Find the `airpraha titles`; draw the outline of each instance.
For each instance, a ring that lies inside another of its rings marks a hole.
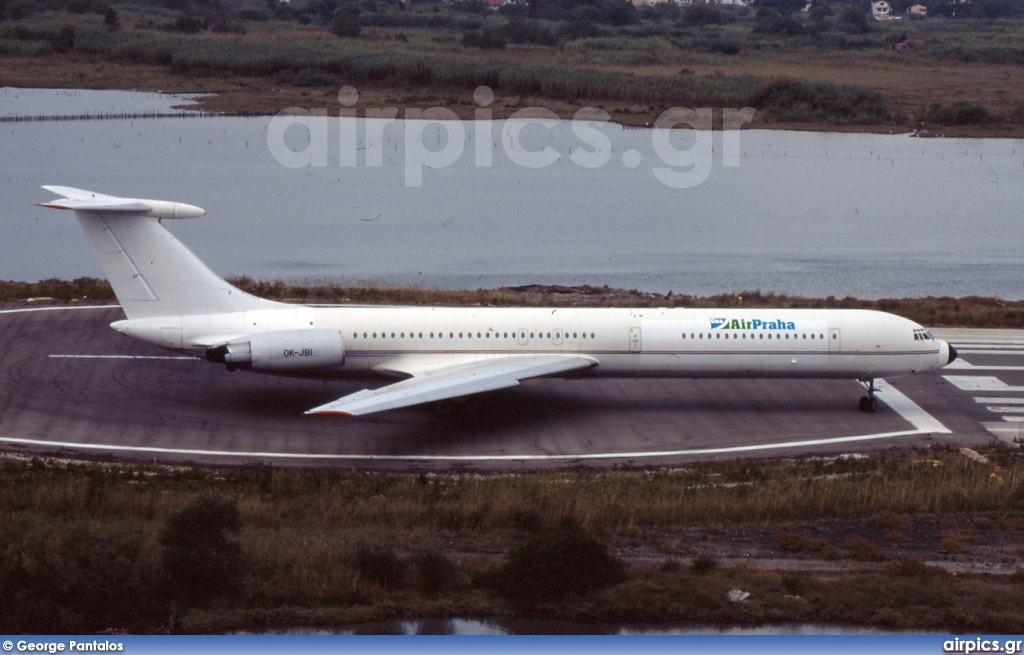
[[[755,331],[759,330],[772,331],[792,331],[796,330],[796,323],[792,321],[776,320],[767,321],[759,319],[719,318],[711,318],[710,323],[712,330],[734,330]]]

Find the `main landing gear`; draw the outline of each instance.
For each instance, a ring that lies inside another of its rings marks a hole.
[[[878,407],[878,402],[874,394],[875,393],[874,380],[873,378],[868,380],[866,385],[867,395],[860,398],[859,403],[859,410],[863,412],[874,413]]]

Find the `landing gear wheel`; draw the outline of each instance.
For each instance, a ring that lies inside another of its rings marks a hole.
[[[861,397],[859,404],[859,410],[863,412],[873,413],[877,411],[878,407],[878,402],[874,394],[874,381],[872,378],[866,386],[867,386],[868,395]]]

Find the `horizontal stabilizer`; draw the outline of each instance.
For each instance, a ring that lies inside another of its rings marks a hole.
[[[196,206],[175,202],[121,198],[69,187],[53,186],[43,186],[43,188],[56,194],[65,196],[65,198],[45,203],[37,203],[41,207],[89,212],[108,212],[140,215],[156,218],[197,218],[205,215],[206,211]]]
[[[515,386],[524,379],[561,374],[594,366],[598,362],[590,356],[568,355],[527,355],[488,359],[429,371],[417,376],[373,390],[363,390],[311,410],[306,414],[328,414],[350,416],[360,415]]]

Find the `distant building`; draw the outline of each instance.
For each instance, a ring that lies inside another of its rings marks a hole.
[[[898,19],[898,17],[892,15],[890,3],[883,0],[877,0],[872,3],[872,12],[875,19],[879,21]]]

